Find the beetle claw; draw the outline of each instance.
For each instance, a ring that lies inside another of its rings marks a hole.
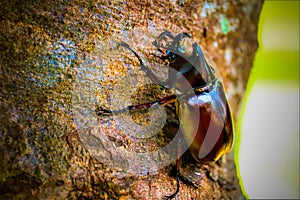
[[[95,110],[95,111],[98,117],[99,116],[112,114],[112,111],[107,109],[105,109],[101,107],[97,107]]]
[[[122,41],[119,43],[119,46],[122,46],[131,50],[130,46],[126,43]]]
[[[177,184],[177,188],[175,192],[173,194],[169,195],[165,195],[166,200],[168,200],[172,199],[179,193],[180,185],[179,179],[179,175],[177,175],[176,178]]]

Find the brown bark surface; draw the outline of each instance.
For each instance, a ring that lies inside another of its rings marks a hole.
[[[5,0],[0,3],[0,189],[0,199],[154,199],[163,199],[164,195],[174,192],[176,188],[176,182],[170,172],[175,162],[154,172],[142,174],[134,171],[134,165],[140,165],[144,163],[129,163],[129,172],[123,169],[115,169],[115,163],[130,162],[119,156],[118,152],[106,148],[107,143],[113,143],[114,147],[120,147],[129,152],[140,152],[156,150],[168,143],[178,128],[173,106],[167,106],[168,119],[164,127],[154,139],[149,141],[129,139],[111,118],[84,117],[77,113],[76,100],[81,98],[81,94],[91,94],[87,106],[103,105],[107,106],[112,102],[110,98],[120,85],[121,91],[133,93],[132,102],[139,103],[159,98],[161,94],[158,88],[152,85],[140,85],[136,88],[126,88],[126,83],[121,83],[126,75],[142,77],[136,81],[143,84],[147,80],[140,73],[138,62],[127,50],[116,50],[115,43],[124,40],[139,53],[147,65],[157,74],[163,76],[165,72],[159,70],[165,64],[157,58],[158,53],[152,43],[162,31],[168,30],[175,34],[186,32],[190,33],[194,41],[198,42],[205,50],[210,59],[215,62],[218,73],[224,84],[230,104],[235,124],[238,118],[240,104],[243,97],[257,47],[257,27],[262,1],[172,1],[64,1],[11,1]],[[191,155],[187,151],[182,166],[182,173],[191,173],[198,169],[201,175],[200,186],[196,187],[182,182],[177,199],[237,199],[242,197],[232,154],[224,156],[219,162],[208,165],[194,166],[189,159]],[[133,114],[132,119],[139,124],[147,124],[147,113]],[[82,123],[77,121],[79,116],[91,123],[97,123],[92,127],[81,127]],[[118,92],[115,97],[121,101],[127,97]],[[90,78],[88,84],[82,81]],[[110,140],[103,140],[104,136]],[[159,157],[163,160],[168,157]]]

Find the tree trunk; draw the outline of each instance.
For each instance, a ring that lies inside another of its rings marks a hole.
[[[151,43],[166,29],[175,35],[187,31],[206,51],[208,56],[215,64],[220,78],[224,84],[234,119],[236,125],[241,101],[243,97],[257,47],[257,25],[263,1],[234,1],[230,2],[216,1],[211,2],[182,0],[178,1],[79,1],[11,1],[5,0],[0,3],[0,84],[1,88],[0,103],[0,197],[10,199],[160,199],[176,190],[176,181],[171,172],[176,162],[166,154],[160,154],[158,159],[169,164],[151,165],[155,155],[148,157],[142,153],[155,152],[169,143],[178,129],[174,106],[170,105],[166,109],[166,121],[148,137],[143,138],[141,133],[146,134],[155,129],[152,126],[144,132],[141,127],[147,127],[156,114],[151,115],[147,112],[118,117],[97,117],[95,111],[100,106],[121,108],[132,103],[141,103],[161,97],[161,90],[150,82],[141,71],[136,58],[127,49],[118,47],[118,42],[125,41],[139,54],[144,62],[161,78],[166,78],[166,65],[158,58],[160,54]],[[180,190],[176,199],[237,199],[242,197],[232,153],[223,157],[219,162],[206,165],[196,165],[191,159],[191,154],[187,151],[181,164],[181,174],[191,174],[197,171],[201,174],[197,187],[182,178]],[[127,118],[139,125],[137,128],[130,126],[123,128]]]

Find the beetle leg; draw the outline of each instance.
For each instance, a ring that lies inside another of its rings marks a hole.
[[[171,96],[167,96],[159,100],[143,104],[131,105],[125,108],[117,110],[114,110],[104,109],[100,107],[98,109],[97,107],[95,111],[98,116],[104,115],[108,115],[113,114],[123,113],[127,111],[134,111],[148,108],[159,105],[165,106],[175,101],[176,101],[177,98],[176,95],[169,95]]]
[[[169,195],[165,195],[166,199],[171,199],[175,197],[178,193],[180,189],[180,179],[179,181],[180,173],[179,171],[181,163],[181,159],[182,158],[178,157],[176,161],[176,169],[175,167],[176,173],[176,178],[177,186],[176,190],[173,194]],[[178,142],[177,146],[179,147],[177,147],[178,153],[177,151],[178,155],[178,156],[181,155],[180,152],[179,144],[180,145]]]
[[[126,43],[122,41],[120,44],[120,46],[122,46],[130,50],[138,59],[139,60],[141,69],[143,70],[153,83],[159,84],[159,85],[163,86],[163,84],[161,84],[161,83],[154,73],[145,65],[139,55]],[[166,89],[167,87],[164,86]]]
[[[171,103],[176,102],[176,104],[178,103],[177,100],[177,96],[175,95],[169,95],[171,96],[167,96],[157,101],[147,103],[143,104],[133,105],[127,107],[119,110],[111,110],[99,108],[95,111],[98,116],[105,115],[109,115],[114,113],[116,114],[125,112],[129,110],[129,111],[133,111],[137,110],[144,109],[159,105],[165,106]],[[165,195],[166,199],[171,199],[175,197],[178,193],[180,189],[179,171],[180,165],[180,159],[179,157],[176,161],[176,178],[177,186],[176,190],[173,194],[169,195]],[[180,155],[179,152],[178,155]],[[177,104],[176,107],[178,106]],[[178,109],[177,107],[176,110]]]

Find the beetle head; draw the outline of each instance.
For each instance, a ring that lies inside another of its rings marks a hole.
[[[215,78],[214,69],[207,63],[205,58],[199,45],[195,42],[193,42],[189,34],[185,33],[178,34],[175,38],[170,32],[166,31],[161,33],[157,40],[153,43],[156,47],[165,49],[165,54],[167,55],[163,57],[169,61],[169,66],[172,70],[169,69],[169,85],[174,87],[180,90],[185,90],[198,87],[202,87],[212,82]],[[183,79],[187,79],[190,85],[183,86],[182,81]]]

